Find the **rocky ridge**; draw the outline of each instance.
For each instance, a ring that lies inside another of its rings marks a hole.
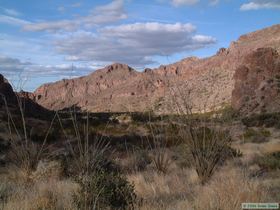
[[[273,112],[279,112],[280,108],[280,56],[278,52],[274,49],[270,48],[260,48],[255,51],[247,55],[244,60],[242,65],[239,66],[236,71],[234,76],[235,84],[234,89],[232,93],[232,104],[233,108],[244,114],[258,113]]]
[[[34,94],[25,92],[22,91],[18,93],[14,92],[13,88],[6,78],[5,80],[4,75],[0,74],[0,112],[6,113],[4,114],[7,115],[6,111],[8,107],[9,111],[13,114],[18,114],[21,112],[20,108],[21,106],[22,110],[26,116],[31,117],[36,117],[43,118],[52,113],[51,112],[45,108],[34,102],[34,98],[31,96]]]
[[[155,69],[146,69],[141,73],[124,64],[117,63],[96,71],[87,76],[73,79],[66,79],[56,82],[43,85],[38,88],[34,93],[34,100],[41,105],[52,110],[58,110],[73,106],[77,106],[84,110],[95,112],[116,112],[141,111],[153,110],[161,113],[172,112],[176,109],[170,103],[175,92],[189,93],[189,100],[194,108],[198,110],[205,106],[208,111],[215,107],[222,107],[226,104],[230,104],[232,100],[232,92],[234,89],[234,77],[235,71],[248,54],[260,48],[266,47],[270,47],[276,51],[280,51],[280,25],[275,25],[271,27],[241,36],[237,41],[231,43],[229,48],[223,48],[218,51],[216,55],[206,58],[201,59],[194,57],[187,58],[173,64],[161,66]]]

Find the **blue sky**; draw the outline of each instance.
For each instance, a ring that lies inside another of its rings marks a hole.
[[[190,56],[206,57],[212,55],[221,47],[228,47],[231,41],[237,40],[240,35],[280,23],[280,0],[147,0],[47,0],[43,1],[33,0],[0,0],[0,72],[10,80],[16,89],[23,89],[32,91],[43,83],[55,81],[64,78],[70,78],[85,75],[97,69],[114,62],[126,63],[139,70],[149,67],[155,67],[161,64],[168,64]]]

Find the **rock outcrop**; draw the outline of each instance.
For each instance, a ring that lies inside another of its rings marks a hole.
[[[3,105],[6,103],[14,103],[16,100],[16,96],[11,85],[9,83],[4,77],[4,76],[0,74],[0,104]]]
[[[280,108],[280,57],[279,53],[275,50],[271,48],[260,48],[246,56],[244,60],[242,65],[236,70],[234,77],[235,82],[234,89],[232,95],[232,104],[233,108],[239,111],[244,114],[258,113],[269,112],[279,112]]]
[[[270,47],[280,52],[280,25],[274,25],[274,26],[241,36],[237,41],[231,43],[229,48],[222,48],[214,56],[202,59],[194,57],[187,58],[173,64],[161,66],[155,69],[147,69],[143,72],[139,72],[124,64],[114,64],[94,72],[90,75],[74,79],[66,79],[56,82],[43,85],[34,92],[34,100],[41,105],[52,110],[59,110],[74,106],[82,108],[80,109],[96,112],[115,112],[142,111],[153,110],[161,113],[175,111],[175,107],[171,104],[175,93],[189,94],[188,100],[194,108],[199,109],[206,107],[206,111],[210,110],[214,107],[221,107],[226,104],[230,104],[234,87],[234,72],[243,61],[246,55],[259,48]]]
[[[4,76],[0,74],[0,110],[5,110],[6,113],[6,108],[8,108],[12,114],[15,114],[20,112],[20,105],[26,116],[31,117],[37,117],[42,118],[50,116],[52,112],[41,106],[35,102],[34,101],[32,97],[34,95],[31,93],[24,92],[22,91],[18,93],[14,92],[14,91],[8,80],[4,78]]]

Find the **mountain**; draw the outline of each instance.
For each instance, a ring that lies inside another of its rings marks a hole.
[[[46,108],[53,110],[58,110],[74,106],[80,107],[81,109],[96,112],[118,112],[154,110],[158,112],[172,112],[178,108],[173,102],[180,98],[179,103],[182,105],[187,94],[187,101],[195,110],[202,109],[210,110],[214,107],[222,107],[232,102],[232,94],[235,84],[234,74],[236,69],[244,62],[247,55],[260,48],[271,48],[276,51],[280,52],[280,25],[276,25],[267,28],[241,36],[237,41],[231,43],[229,48],[222,48],[214,55],[210,57],[201,59],[194,57],[187,58],[173,64],[167,65],[163,65],[155,69],[146,69],[142,72],[137,71],[127,65],[117,63],[96,71],[86,76],[73,79],[65,79],[57,82],[41,85],[34,93],[34,100],[39,104]]]
[[[234,78],[235,82],[234,89],[232,93],[232,104],[233,108],[244,114],[256,113],[275,112],[279,112],[280,108],[280,56],[278,52],[274,49],[270,48],[260,48],[245,56],[243,63],[239,66],[235,72]]]
[[[47,117],[51,116],[52,112],[43,107],[35,102],[34,102],[33,98],[29,98],[29,93],[23,92],[15,93],[11,85],[5,77],[1,74],[0,75],[0,116],[5,115],[6,117],[7,113],[6,110],[9,109],[10,113],[19,115],[21,111],[20,108],[22,108],[23,113],[24,111],[25,116],[30,117],[47,118]]]
[[[1,74],[0,75],[0,105],[3,105],[7,103],[15,103],[16,101],[16,95],[13,90],[12,86],[11,86],[6,78]]]

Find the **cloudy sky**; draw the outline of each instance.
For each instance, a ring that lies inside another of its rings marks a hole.
[[[32,91],[43,83],[54,81],[64,78],[71,78],[88,74],[96,69],[115,62],[126,63],[140,71],[146,67],[155,67],[161,64],[168,64],[189,56],[207,57],[213,54],[221,47],[228,47],[231,41],[235,40],[242,34],[280,23],[280,0],[101,0],[46,0],[42,1],[34,0],[0,0],[0,72],[13,82],[14,87]]]

